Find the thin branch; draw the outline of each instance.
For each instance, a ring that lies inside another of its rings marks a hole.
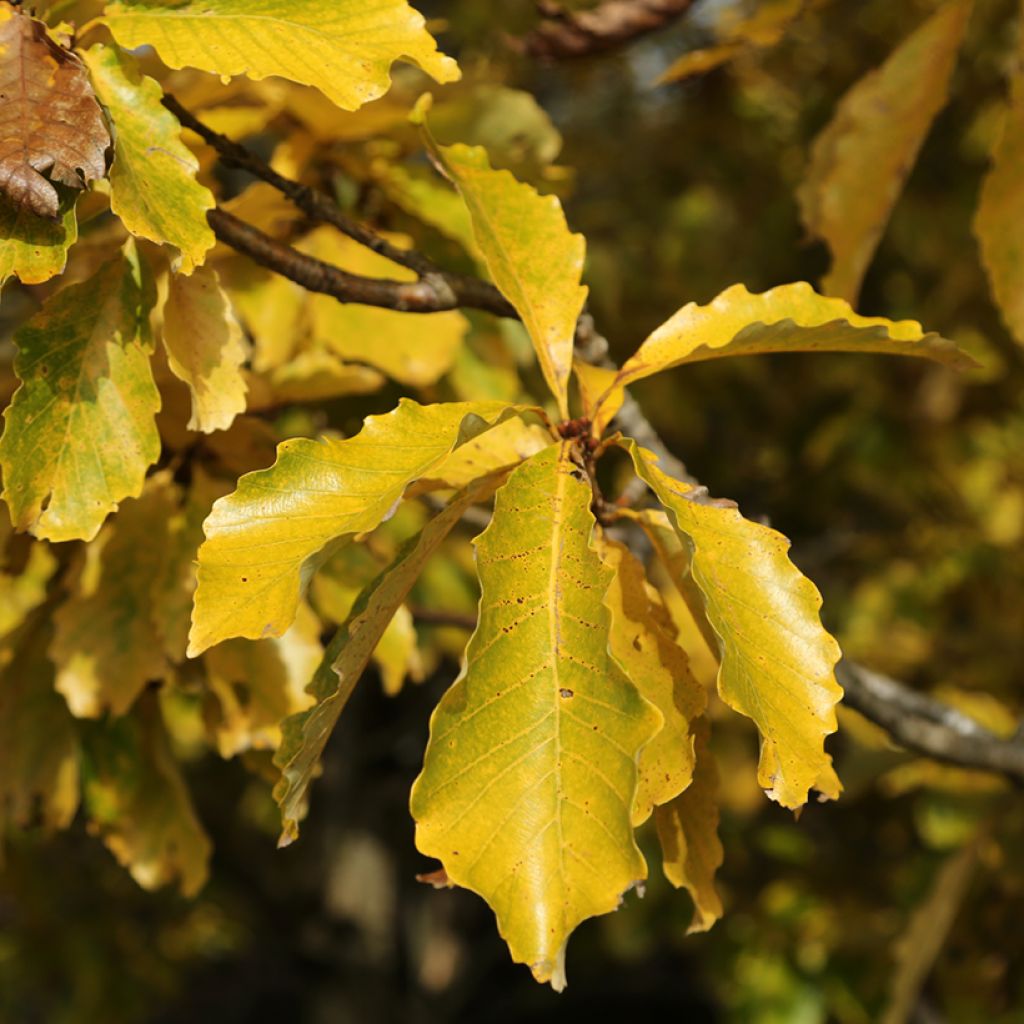
[[[845,691],[844,703],[883,728],[902,746],[940,761],[1002,774],[1024,784],[1024,740],[1018,737],[1007,740],[997,736],[971,718],[955,709],[861,665],[844,660],[837,667],[837,677]]]
[[[349,283],[344,287],[336,276],[331,287],[313,288],[344,300],[415,312],[434,312],[462,307],[479,309],[499,316],[516,317],[515,310],[493,285],[478,278],[443,270],[420,252],[395,246],[370,228],[347,216],[328,194],[283,176],[252,151],[206,125],[170,95],[164,95],[162,103],[184,126],[196,133],[215,149],[224,163],[238,168],[269,184],[284,195],[312,221],[330,224],[355,241],[390,260],[415,272],[429,300],[416,299],[411,306],[396,305],[382,297],[376,301],[346,297],[354,288],[356,294],[375,294],[380,291],[366,284],[367,279],[348,274]],[[231,234],[221,240],[236,249],[234,239],[249,245],[266,256],[268,249],[264,243],[257,244],[252,235],[244,236],[238,226],[243,223],[234,218],[232,226],[222,219],[232,215],[220,211],[211,215],[211,225],[218,231],[214,220],[221,220],[224,231]],[[282,261],[284,247],[278,245],[273,264],[256,259],[275,271],[279,266],[300,264],[302,260],[295,257]],[[257,258],[250,249],[244,249],[247,255]],[[322,268],[331,266],[316,260]]]
[[[534,59],[559,60],[584,57],[609,50],[629,42],[640,36],[666,27],[689,10],[695,0],[609,0],[590,10],[575,12],[568,11],[550,0],[538,0],[537,5],[544,19],[537,27],[519,42],[519,48]]]

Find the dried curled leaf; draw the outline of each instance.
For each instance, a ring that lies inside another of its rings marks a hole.
[[[0,191],[8,196],[16,207],[55,221],[59,217],[60,198],[51,180],[78,190],[106,173],[105,153],[111,139],[85,70],[77,56],[54,43],[41,22],[16,12],[5,3],[0,6]]]

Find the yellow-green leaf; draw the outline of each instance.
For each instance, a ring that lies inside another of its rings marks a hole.
[[[313,708],[289,718],[282,726],[283,737],[275,762],[283,773],[274,793],[282,814],[281,846],[289,844],[298,836],[298,824],[304,815],[308,788],[318,770],[323,750],[338,719],[373,653],[377,648],[396,612],[405,600],[427,561],[473,503],[486,500],[501,481],[503,476],[499,474],[461,492],[415,536],[404,545],[392,563],[365,587],[332,640],[308,689],[317,703]]]
[[[724,357],[787,352],[848,352],[924,357],[961,370],[977,365],[952,342],[934,333],[925,333],[917,321],[893,321],[880,317],[860,317],[844,300],[820,296],[805,282],[782,285],[760,294],[752,294],[741,284],[731,286],[705,306],[689,303],[653,332],[623,366],[616,381],[617,388],[672,367]]]
[[[871,259],[933,119],[946,102],[950,80],[972,6],[972,0],[950,0],[896,48],[882,66],[861,78],[844,96],[829,123],[813,144],[809,172],[798,194],[805,226],[828,243],[833,255],[832,268],[823,280],[823,291],[854,302]]]
[[[558,198],[540,195],[531,186],[517,181],[509,171],[492,169],[485,149],[460,145],[432,147],[437,161],[462,195],[471,214],[475,240],[493,280],[520,315],[530,335],[543,373],[564,419],[568,416],[567,384],[571,372],[576,323],[588,292],[580,283],[586,246],[582,236],[571,234]]]
[[[450,370],[469,326],[465,317],[457,311],[435,313],[428,316],[341,302],[328,295],[311,294],[308,301],[314,342],[334,351],[344,359],[370,364],[401,383],[416,386],[432,384]],[[311,233],[297,246],[301,251],[360,276],[405,281],[416,281],[416,274],[360,245],[330,227],[322,227]],[[408,238],[391,236],[389,240],[400,246],[409,242]]]
[[[281,740],[280,724],[289,716],[305,709],[313,702],[305,690],[324,654],[319,637],[321,627],[320,620],[307,605],[300,605],[295,621],[282,637],[258,641],[231,639],[210,649],[203,656],[213,709],[210,716],[212,729],[220,755],[228,759],[248,749],[274,749]]]
[[[459,403],[425,406],[404,399],[392,413],[368,418],[360,434],[346,440],[293,439],[280,444],[274,466],[242,477],[235,492],[217,501],[205,525],[206,540],[199,552],[199,573],[189,650],[190,657],[231,636],[255,639],[281,635],[293,621],[302,587],[315,565],[311,560],[335,539],[373,529],[389,514],[411,482],[428,473],[456,446],[510,408],[504,403]]]
[[[616,909],[625,891],[646,875],[646,865],[633,837],[631,813],[637,790],[637,753],[661,727],[661,714],[639,694],[607,652],[609,613],[602,600],[611,576],[593,545],[592,492],[568,442],[541,451],[517,469],[498,493],[493,521],[476,543],[482,593],[478,626],[468,647],[466,669],[434,711],[423,771],[413,787],[411,802],[419,851],[441,860],[451,881],[478,893],[491,905],[515,961],[528,964],[537,979],[563,988],[565,947],[570,933],[584,919]]]
[[[13,276],[25,284],[37,284],[42,283],[62,273],[66,265],[68,250],[77,241],[77,221],[73,199],[66,199],[60,220],[55,222],[38,216],[27,209],[17,207],[4,196],[0,196],[0,287]]]
[[[755,721],[763,739],[757,781],[771,798],[792,809],[803,805],[812,786],[828,797],[837,798],[841,787],[824,748],[824,737],[837,730],[835,706],[843,695],[833,673],[841,652],[819,620],[820,594],[787,557],[789,541],[775,530],[743,518],[732,503],[710,501],[702,491],[667,476],[656,466],[656,457],[632,441],[622,442],[632,456],[637,473],[655,493],[692,549],[692,575],[703,595],[707,618],[719,638],[722,656],[717,688],[726,704]]]
[[[661,712],[664,720],[663,728],[640,752],[638,767],[638,785],[633,811],[634,826],[649,818],[655,806],[667,803],[690,785],[694,769],[694,747],[690,725],[706,706],[706,693],[690,672],[686,654],[657,620],[642,564],[622,543],[606,540],[601,545],[602,559],[615,572],[605,598],[611,619],[608,643],[610,652],[637,690]]]
[[[208,433],[228,428],[236,416],[246,409],[246,383],[241,368],[248,355],[248,347],[214,268],[202,267],[190,276],[172,273],[164,313],[162,335],[171,371],[190,388],[193,411],[187,428]]]
[[[113,46],[96,45],[84,54],[97,95],[114,121],[114,158],[109,175],[111,208],[133,235],[161,244],[170,244],[180,252],[180,272],[189,274],[202,263],[216,240],[206,220],[206,212],[216,204],[211,192],[196,180],[197,159],[181,140],[181,127],[174,115],[161,105],[162,90],[158,83],[140,72],[134,57]]]
[[[148,695],[130,716],[105,721],[87,731],[84,797],[90,830],[97,834],[142,888],[154,889],[177,880],[185,897],[195,896],[207,879],[211,845],[197,818],[177,761],[173,756],[155,695]]]
[[[53,688],[54,669],[46,654],[49,630],[46,624],[38,619],[0,643],[0,836],[4,835],[8,824],[24,827],[66,828],[71,822],[79,804],[79,746],[72,718],[64,701]]]
[[[103,19],[119,43],[131,50],[150,44],[169,68],[193,67],[222,76],[244,75],[256,81],[273,75],[318,88],[342,109],[354,110],[388,91],[392,62],[404,58],[412,61],[441,84],[459,79],[459,70],[454,60],[439,53],[421,15],[404,0],[377,0],[369,6],[364,0],[187,0],[169,5],[162,0],[128,0],[107,6]]]
[[[159,456],[160,442],[154,419],[161,402],[150,370],[147,323],[153,295],[144,269],[131,246],[125,254],[107,264],[92,279],[60,290],[45,303],[41,311],[16,333],[15,371],[22,383],[5,413],[5,429],[0,445],[5,497],[15,526],[49,540],[91,539],[120,500],[140,494],[147,468]]]
[[[655,809],[655,821],[663,855],[663,870],[669,881],[677,888],[686,887],[694,903],[694,913],[688,933],[707,931],[722,915],[723,908],[714,883],[716,872],[723,862],[724,854],[717,832],[720,815],[717,801],[718,781],[717,766],[709,746],[710,722],[702,715],[694,724],[696,767],[691,785],[671,802]]]
[[[162,678],[167,669],[159,627],[150,614],[155,580],[159,579],[169,542],[169,523],[175,513],[174,496],[169,480],[163,473],[150,481],[142,498],[124,503],[118,514],[85,553],[85,564],[73,595],[55,612],[56,631],[50,654],[58,667],[56,685],[75,716],[94,718],[109,709],[113,715],[125,714],[149,682]]]
[[[1010,103],[1004,124],[992,150],[992,165],[983,183],[974,226],[991,289],[1007,326],[1018,341],[1024,345],[1024,233],[1020,227],[1024,222],[1024,34],[1019,43],[1017,63],[1010,81]]]

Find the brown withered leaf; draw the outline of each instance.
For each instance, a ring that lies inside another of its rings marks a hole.
[[[51,181],[79,190],[106,173],[105,151],[111,143],[109,133],[86,71],[79,58],[50,39],[42,23],[17,11],[6,2],[0,2],[0,193],[6,194],[16,206],[48,219],[58,218],[59,196]]]

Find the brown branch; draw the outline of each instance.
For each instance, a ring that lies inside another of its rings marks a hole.
[[[550,0],[538,0],[537,5],[544,19],[538,26],[519,42],[519,48],[534,59],[557,60],[584,57],[609,50],[629,42],[642,35],[664,28],[689,10],[695,0],[609,0],[590,10],[571,13]]]
[[[328,194],[280,175],[256,154],[206,125],[170,95],[164,95],[162,103],[183,124],[215,148],[224,163],[242,169],[277,189],[311,220],[332,225],[352,239],[397,264],[412,270],[420,277],[415,288],[406,282],[383,282],[390,287],[379,288],[380,282],[352,275],[279,244],[224,211],[210,211],[209,220],[221,241],[310,289],[333,295],[343,301],[425,313],[465,307],[482,310],[499,316],[518,317],[513,307],[491,283],[473,277],[443,270],[421,253],[396,247],[367,226],[348,217]],[[296,278],[288,269],[303,276]],[[319,281],[319,287],[306,281]]]
[[[1024,783],[1024,739],[1018,736],[1008,740],[998,737],[973,719],[955,709],[861,665],[844,660],[837,666],[837,677],[845,691],[844,703],[887,731],[896,742],[909,749],[946,763],[1003,774],[1018,783]]]

